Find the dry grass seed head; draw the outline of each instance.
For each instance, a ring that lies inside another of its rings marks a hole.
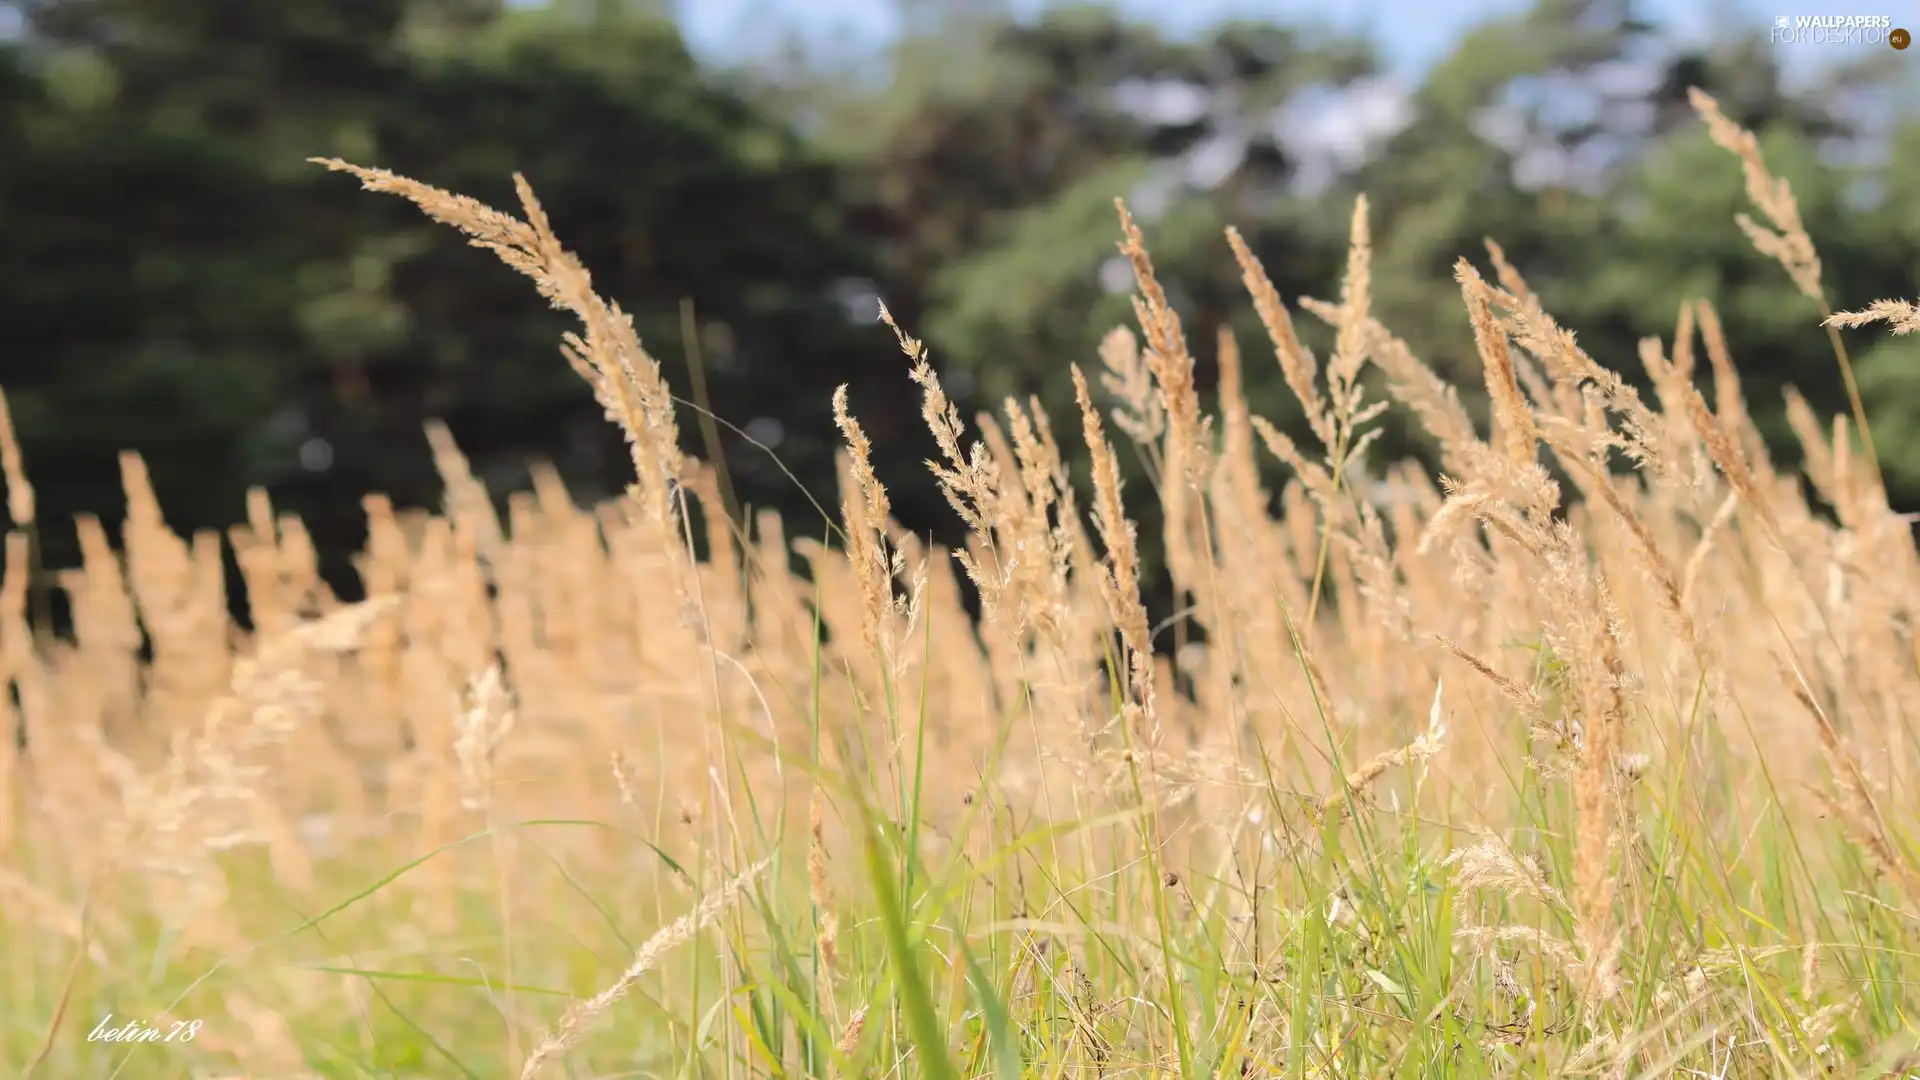
[[[1209,430],[1212,417],[1203,417],[1195,377],[1195,365],[1179,316],[1159,282],[1140,231],[1122,199],[1115,199],[1125,238],[1118,247],[1133,268],[1141,293],[1134,298],[1135,314],[1147,339],[1145,362],[1154,377],[1168,421],[1165,442],[1168,487],[1162,496],[1168,504],[1169,557],[1177,576],[1185,578],[1187,516],[1191,512],[1187,492],[1202,490],[1211,461]]]
[[[841,385],[832,396],[835,421],[847,443],[850,483],[843,499],[843,513],[849,551],[860,594],[861,631],[868,648],[878,653],[890,650],[891,642],[883,639],[883,630],[894,605],[892,580],[900,568],[885,548],[885,534],[890,512],[889,499],[872,466],[870,443],[862,428],[847,410],[847,386]]]
[[[1470,263],[1463,259],[1456,264],[1456,275],[1469,310],[1477,345],[1483,362],[1487,387],[1494,411],[1494,426],[1504,452],[1513,468],[1522,469],[1534,463],[1538,434],[1533,422],[1531,410],[1519,389],[1506,333],[1494,317],[1485,283]]]
[[[1780,262],[1803,294],[1818,302],[1824,302],[1821,284],[1821,263],[1800,217],[1797,202],[1786,180],[1774,177],[1766,165],[1755,136],[1724,115],[1715,99],[1697,88],[1689,88],[1689,100],[1707,124],[1712,141],[1741,158],[1748,198],[1775,229],[1770,231],[1743,213],[1736,215],[1736,222],[1758,251]]]
[[[14,426],[10,406],[4,390],[0,390],[0,475],[7,484],[7,508],[9,516],[16,527],[24,528],[34,524],[36,510],[35,493],[25,473],[22,453]]]
[[[1263,265],[1236,229],[1229,228],[1226,235],[1242,271],[1243,281],[1273,345],[1285,382],[1303,406],[1307,422],[1325,447],[1331,448],[1337,440],[1331,418],[1317,386],[1317,359],[1300,341],[1284,301],[1270,280]]]
[[[1459,849],[1448,855],[1443,863],[1455,869],[1455,882],[1463,888],[1492,890],[1507,895],[1521,895],[1565,909],[1569,906],[1563,894],[1549,882],[1539,866],[1516,855],[1508,844],[1490,831],[1482,831],[1479,843],[1471,847]]]
[[[962,450],[964,427],[957,409],[947,397],[936,373],[931,368],[925,344],[902,330],[885,303],[880,304],[880,317],[895,334],[900,348],[912,364],[909,376],[923,389],[922,415],[946,463],[928,462],[957,514],[977,533],[986,536],[991,534],[991,512],[997,500],[994,466],[983,444],[976,442],[968,453]]]
[[[1350,800],[1356,800],[1386,771],[1396,766],[1418,766],[1433,758],[1443,749],[1446,729],[1443,707],[1444,683],[1437,681],[1427,729],[1404,746],[1376,755],[1349,773],[1345,779],[1345,792],[1325,798],[1321,804],[1321,814],[1326,815],[1338,813],[1348,805]]]
[[[515,724],[516,713],[502,680],[501,669],[497,663],[488,666],[469,686],[465,705],[460,709],[455,727],[454,753],[460,770],[462,806],[470,810],[486,810],[492,802],[491,789],[494,759],[498,748]]]
[[[1838,313],[1826,319],[1824,324],[1844,328],[1856,328],[1878,322],[1888,323],[1891,334],[1898,335],[1920,333],[1920,306],[1908,301],[1893,299],[1881,299],[1858,311]]]
[[[706,898],[698,907],[657,932],[638,948],[630,965],[613,983],[593,997],[578,1001],[568,1009],[527,1058],[521,1073],[522,1080],[532,1080],[546,1064],[560,1059],[583,1038],[590,1026],[628,993],[636,982],[655,967],[666,953],[690,940],[725,913],[758,879],[769,863],[764,860],[753,865]]]
[[[1139,559],[1135,525],[1124,514],[1119,467],[1083,374],[1076,364],[1071,370],[1082,420],[1084,438],[1091,456],[1094,487],[1093,513],[1096,527],[1107,554],[1099,572],[1100,591],[1114,626],[1118,629],[1128,654],[1128,668],[1135,698],[1143,704],[1153,699],[1153,683],[1148,665],[1152,654],[1147,612],[1140,598]]]
[[[533,191],[521,174],[513,177],[527,220],[523,222],[473,200],[383,170],[357,166],[335,159],[313,159],[327,168],[357,176],[366,189],[398,195],[416,204],[425,214],[466,234],[474,245],[491,251],[511,267],[528,276],[551,303],[574,314],[585,327],[585,337],[570,333],[563,339],[563,353],[592,388],[610,419],[624,429],[638,482],[635,493],[649,527],[673,536],[677,515],[677,490],[683,467],[673,401],[659,362],[642,347],[629,315],[594,292],[589,271],[557,240]],[[666,544],[683,609],[691,602],[692,593],[679,547]]]
[[[1375,338],[1371,331],[1371,268],[1372,250],[1367,198],[1361,195],[1356,198],[1350,222],[1350,236],[1348,260],[1342,283],[1341,302],[1337,310],[1325,316],[1336,329],[1335,351],[1328,364],[1328,386],[1332,409],[1346,431],[1350,443],[1355,428],[1380,412],[1386,406],[1382,403],[1363,411],[1360,374],[1370,357]]]
[[[1156,445],[1166,426],[1165,412],[1155,390],[1152,376],[1141,355],[1137,338],[1130,328],[1118,325],[1105,335],[1099,348],[1099,355],[1105,370],[1101,375],[1102,386],[1121,403],[1111,411],[1115,424],[1136,443],[1144,447]]]
[[[1859,846],[1879,872],[1896,882],[1913,900],[1920,901],[1920,874],[1896,849],[1871,786],[1854,756],[1844,747],[1839,733],[1797,667],[1784,660],[1776,661],[1782,678],[1796,701],[1814,721],[1817,741],[1833,782],[1840,794],[1835,806],[1850,838]]]

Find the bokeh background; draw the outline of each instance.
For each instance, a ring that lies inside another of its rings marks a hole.
[[[920,466],[928,445],[903,357],[874,315],[880,299],[928,343],[964,411],[1034,392],[1070,431],[1067,369],[1130,313],[1112,198],[1125,195],[1141,220],[1211,382],[1215,328],[1233,326],[1253,358],[1264,348],[1222,233],[1238,225],[1289,299],[1335,291],[1356,192],[1373,201],[1376,305],[1385,323],[1465,388],[1480,382],[1451,264],[1495,238],[1596,358],[1635,375],[1637,338],[1670,331],[1682,300],[1709,297],[1723,314],[1754,413],[1784,460],[1796,456],[1780,402],[1790,383],[1828,414],[1847,407],[1818,314],[1730,223],[1744,201],[1738,164],[1707,141],[1684,93],[1699,84],[1763,136],[1770,163],[1793,181],[1839,308],[1920,291],[1920,49],[1770,42],[1775,15],[1884,14],[1920,30],[1907,0],[1855,4],[1472,0],[1058,4],[983,0],[197,0],[17,0],[0,4],[0,370],[40,495],[45,565],[74,562],[73,513],[119,519],[118,450],[142,452],[177,531],[239,522],[249,484],[306,518],[337,591],[357,593],[347,559],[363,538],[362,494],[433,506],[440,495],[422,423],[442,418],[497,494],[527,485],[529,462],[552,461],[584,500],[620,491],[630,468],[613,431],[556,348],[566,323],[513,274],[397,200],[368,194],[305,160],[333,154],[513,207],[511,172],[523,171],[604,292],[626,304],[679,392],[719,417],[682,416],[691,448],[721,455],[737,507],[778,506],[802,535],[833,497],[831,388],[846,382],[906,526],[947,537],[956,524]],[[1896,508],[1920,509],[1920,342],[1872,333],[1850,337]],[[1298,416],[1274,366],[1255,361],[1248,377],[1254,407],[1281,422]],[[1372,451],[1379,458],[1424,452],[1403,426]]]

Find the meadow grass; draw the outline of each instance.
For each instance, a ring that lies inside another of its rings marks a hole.
[[[719,472],[682,451],[674,395],[621,309],[598,296],[521,181],[521,218],[380,170],[328,163],[466,233],[580,321],[562,349],[628,439],[636,477],[624,500],[582,509],[547,468],[499,514],[443,427],[427,432],[447,493],[437,514],[366,498],[365,603],[341,604],[321,582],[306,531],[256,490],[244,525],[183,538],[168,529],[138,456],[122,457],[128,511],[117,547],[97,519],[79,520],[84,565],[56,574],[74,616],[68,639],[31,624],[34,498],[11,427],[0,424],[11,519],[0,601],[0,710],[23,738],[0,740],[0,1069],[33,1077],[1353,1077],[1882,1077],[1919,1069],[1920,866],[1913,840],[1920,677],[1920,566],[1908,521],[1888,506],[1863,408],[1828,422],[1789,396],[1805,463],[1779,467],[1756,434],[1713,307],[1677,297],[1675,334],[1640,345],[1650,399],[1575,343],[1490,241],[1491,280],[1464,258],[1455,270],[1492,403],[1485,435],[1453,389],[1372,316],[1365,200],[1338,300],[1286,302],[1237,233],[1227,239],[1315,445],[1302,446],[1247,408],[1240,342],[1217,336],[1218,400],[1200,400],[1195,351],[1124,205],[1120,248],[1136,271],[1136,326],[1111,331],[1092,376],[1073,368],[1090,477],[1076,477],[1039,401],[963,421],[922,344],[886,315],[923,397],[931,469],[971,537],[949,552],[900,529],[844,392],[832,402],[844,446],[839,512],[802,536],[769,512],[736,521]],[[1879,320],[1911,332],[1920,312],[1898,300],[1834,316],[1790,191],[1769,174],[1751,138],[1696,94],[1714,136],[1740,159],[1757,214],[1738,223],[1794,279],[1853,386],[1840,329]],[[1151,624],[1129,500],[1158,499],[1179,616]],[[1435,439],[1443,472],[1367,465],[1386,408],[1410,409]],[[231,620],[221,561],[229,550],[245,576],[244,624]],[[1116,436],[1134,443],[1149,479],[1123,492]],[[1301,344],[1296,310],[1334,328],[1326,357]],[[1278,459],[1285,485],[1265,486],[1259,453]]]

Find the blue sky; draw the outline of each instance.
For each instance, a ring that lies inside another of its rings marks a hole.
[[[1487,19],[1527,9],[1527,0],[1259,0],[1114,0],[1114,7],[1151,20],[1176,33],[1193,32],[1230,16],[1274,18],[1288,23],[1321,18],[1344,30],[1372,33],[1397,73],[1414,78],[1447,52],[1463,33]],[[694,49],[712,57],[738,58],[768,40],[770,30],[793,27],[815,42],[841,48],[881,44],[893,33],[892,0],[676,0],[681,20]],[[1744,23],[1766,29],[1776,15],[1893,14],[1914,11],[1915,0],[1642,0],[1644,12],[1684,37],[1698,37],[1717,25]],[[1040,0],[1010,0],[1016,11],[1030,12],[1041,6]],[[1827,49],[1785,46],[1811,55]]]

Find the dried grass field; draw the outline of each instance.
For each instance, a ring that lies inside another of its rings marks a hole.
[[[443,428],[429,431],[447,497],[432,515],[366,497],[365,603],[340,604],[320,581],[307,533],[255,491],[245,524],[184,539],[169,529],[138,456],[122,458],[128,512],[120,536],[82,518],[83,565],[57,574],[75,623],[67,640],[28,623],[32,464],[1,430],[11,520],[0,599],[0,713],[21,736],[0,741],[0,1070],[35,1077],[1254,1077],[1882,1077],[1919,1069],[1920,821],[1920,565],[1909,520],[1888,506],[1841,330],[1920,330],[1920,309],[1896,300],[1835,316],[1791,192],[1769,174],[1753,139],[1695,96],[1755,205],[1737,224],[1806,294],[1808,334],[1829,337],[1855,411],[1832,419],[1790,400],[1805,463],[1790,472],[1760,442],[1712,306],[1675,296],[1675,331],[1610,366],[1582,351],[1495,247],[1455,270],[1493,404],[1489,428],[1369,310],[1369,218],[1360,202],[1338,301],[1287,303],[1236,233],[1227,238],[1313,440],[1298,444],[1246,406],[1238,342],[1189,340],[1123,207],[1120,239],[1137,277],[1136,318],[1075,369],[1079,430],[1054,431],[1038,401],[964,421],[919,340],[893,327],[923,401],[931,468],[971,535],[963,551],[936,549],[895,524],[859,419],[834,400],[844,451],[832,532],[768,515],[730,522],[715,469],[683,452],[672,391],[619,308],[599,297],[522,182],[519,217],[377,170],[327,163],[459,230],[579,320],[563,348],[631,446],[634,484],[621,501],[583,510],[550,470],[499,514]],[[1184,634],[1149,623],[1132,506],[1157,501]],[[1443,470],[1364,467],[1380,416],[1409,409],[1437,443]],[[230,617],[221,563],[229,549],[245,575],[244,624]],[[1336,347],[1315,357],[1295,333],[1296,314],[1329,323]],[[1196,392],[1196,353],[1220,371],[1217,401]],[[1148,482],[1121,483],[1121,452],[1147,462]]]

